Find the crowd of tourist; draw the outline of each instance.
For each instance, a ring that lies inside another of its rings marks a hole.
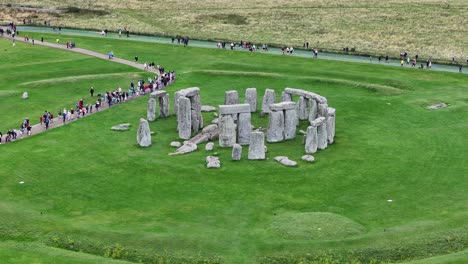
[[[71,121],[82,118],[94,112],[98,112],[104,107],[108,107],[125,102],[138,96],[147,94],[159,89],[163,89],[176,80],[176,75],[174,71],[165,72],[164,67],[157,65],[155,69],[157,72],[153,78],[149,76],[146,83],[143,79],[139,80],[135,83],[131,82],[128,89],[123,89],[119,87],[113,90],[107,91],[104,93],[98,93],[95,97],[95,88],[91,87],[89,92],[93,102],[85,103],[85,99],[81,99],[75,103],[74,107],[67,109],[67,107],[57,111],[57,115],[55,115],[51,112],[46,110],[39,118],[39,124],[37,124],[47,131],[52,123],[57,122],[64,124]],[[28,117],[21,124],[18,129],[10,129],[4,136],[0,130],[0,144],[6,143],[20,139],[26,135],[31,136],[32,134],[32,126]]]

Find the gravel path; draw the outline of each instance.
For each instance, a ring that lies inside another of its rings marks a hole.
[[[43,46],[75,52],[98,58],[103,59],[117,63],[124,64],[141,70],[145,70],[144,65],[136,63],[135,62],[114,57],[113,59],[109,60],[108,55],[99,53],[92,51],[80,48],[67,48],[66,45],[47,42],[43,42],[36,40],[35,41],[34,45]],[[76,118],[76,114],[74,114],[74,119],[68,120],[64,123],[61,117],[54,117],[53,121],[49,125],[49,130],[54,128],[59,127],[86,117],[93,114],[98,113],[94,111],[80,118]],[[47,131],[45,125],[38,124],[32,125],[31,132],[31,136]],[[19,128],[17,128],[17,133],[18,133],[16,141],[23,138],[29,137],[26,130],[22,136],[20,133]],[[110,108],[108,104],[103,99],[99,112],[106,110]],[[26,42],[23,37],[15,37],[15,42]],[[142,95],[135,95],[127,100],[128,101],[134,99]],[[155,74],[159,73],[149,69],[145,71]],[[5,34],[3,38],[12,40],[13,39]],[[2,144],[4,144],[6,135],[3,135]],[[34,121],[30,119],[30,122],[36,122]],[[28,42],[32,45],[31,40]],[[8,131],[3,131],[1,132],[5,133]]]

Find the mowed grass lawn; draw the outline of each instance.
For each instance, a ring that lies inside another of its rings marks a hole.
[[[257,87],[260,100],[265,88],[275,88],[278,97],[285,87],[303,88],[328,97],[329,105],[337,109],[337,134],[335,144],[315,154],[316,162],[309,165],[299,159],[304,153],[301,135],[291,141],[268,145],[267,161],[247,161],[247,146],[242,161],[230,161],[231,150],[218,148],[206,152],[202,143],[196,152],[182,156],[167,156],[173,149],[168,144],[177,138],[175,116],[152,122],[153,146],[143,149],[136,145],[136,132],[139,118],[146,116],[147,98],[140,98],[71,124],[18,142],[1,146],[0,199],[0,256],[8,260],[13,259],[15,250],[28,252],[25,264],[35,260],[46,263],[56,255],[72,254],[46,247],[56,247],[84,253],[82,262],[88,262],[86,253],[132,261],[150,262],[296,263],[316,260],[397,262],[450,254],[468,247],[466,159],[468,118],[468,77],[464,75],[374,65],[315,60],[291,57],[91,38],[62,36],[63,40],[73,40],[81,47],[105,53],[111,50],[119,57],[131,59],[138,54],[141,62],[152,61],[177,72],[177,81],[167,89],[171,95],[179,89],[196,86],[201,87],[202,103],[216,106],[223,103],[225,90],[237,89],[243,95],[246,87]],[[1,74],[2,89],[15,91],[0,98],[0,106],[5,109],[25,108],[35,100],[41,112],[54,94],[64,93],[65,85],[33,87],[34,97],[26,101],[21,100],[21,81],[9,78],[10,68],[20,68],[22,54],[28,54],[28,60],[38,62],[39,67],[30,67],[22,73],[26,81],[59,80],[72,74],[56,74],[54,69],[41,73],[48,61],[76,58],[67,64],[74,76],[109,73],[126,73],[120,76],[89,80],[78,78],[72,84],[77,88],[69,97],[87,96],[90,86],[99,81],[103,90],[128,84],[134,73],[148,78],[146,73],[105,61],[60,51],[18,44],[13,50],[8,42],[0,39],[0,45],[8,50],[8,65]],[[10,111],[8,116],[2,115],[1,123],[13,124],[36,109],[26,112]],[[221,158],[222,169],[206,170],[204,158],[215,153]],[[271,159],[280,154],[300,162],[297,168],[285,168]],[[127,122],[133,125],[129,132],[110,131],[110,126]],[[451,106],[437,111],[427,111],[425,106],[445,101]],[[266,127],[268,119],[254,114],[253,125]],[[215,117],[211,112],[203,115],[207,124]],[[75,102],[67,97],[54,104]],[[446,259],[467,259],[461,254]],[[73,260],[80,261],[79,254],[73,252]],[[299,129],[306,129],[307,123],[301,123]]]

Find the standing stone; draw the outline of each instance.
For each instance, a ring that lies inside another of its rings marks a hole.
[[[239,99],[238,92],[235,90],[225,91],[225,102],[224,104],[226,105],[239,104]]]
[[[236,143],[236,125],[231,115],[222,115],[219,121],[219,143],[220,147],[229,147],[234,146],[232,145]]]
[[[317,152],[318,137],[317,136],[317,127],[313,126],[309,126],[307,130],[307,134],[305,138],[305,152],[308,153],[313,153]]]
[[[295,138],[296,134],[297,118],[297,113],[296,109],[292,109],[290,110],[286,110],[285,113],[285,119],[284,132],[284,136],[285,140],[287,140]]]
[[[159,116],[162,117],[168,117],[169,115],[169,94],[166,94],[158,98],[159,101],[159,105],[160,107]]]
[[[317,111],[318,117],[325,117],[325,120],[328,116],[328,104],[326,103],[319,103],[318,105],[318,109]]]
[[[266,89],[265,92],[262,103],[262,114],[269,113],[271,112],[269,105],[275,103],[276,99],[275,91],[272,89]]]
[[[256,112],[257,108],[257,92],[256,88],[247,88],[246,90],[245,99],[245,103],[248,103],[250,106],[250,112]]]
[[[336,110],[333,108],[329,107],[328,110],[327,126],[327,130],[328,144],[332,144],[334,142],[335,132],[335,114]]]
[[[283,111],[271,111],[269,117],[269,124],[267,134],[267,141],[270,142],[278,142],[283,141],[284,137],[284,115]]]
[[[309,100],[302,96],[300,96],[298,102],[297,107],[297,111],[299,120],[307,120],[308,118],[309,113],[308,112],[308,102]]]
[[[174,95],[174,115],[176,115],[177,117],[178,113],[178,100],[181,96],[179,92],[175,92]]]
[[[281,95],[281,102],[287,102],[292,101],[292,96],[291,94],[284,91],[283,91]]]
[[[256,131],[251,133],[250,137],[250,141],[248,153],[248,159],[251,160],[260,160],[265,159],[265,152],[264,133],[262,132]]]
[[[151,141],[151,134],[149,125],[148,121],[142,118],[140,118],[139,129],[138,127],[137,136],[137,140],[138,144],[142,147],[146,147],[151,146],[152,142]]]
[[[328,138],[327,133],[327,124],[325,120],[321,125],[318,126],[317,132],[318,142],[317,147],[320,149],[326,149],[327,147]]]
[[[148,102],[147,115],[147,120],[150,121],[154,121],[156,118],[156,100],[154,98],[150,98]]]
[[[317,118],[317,104],[316,100],[309,100],[309,123],[310,123]]]
[[[178,115],[177,113],[178,126],[179,138],[184,139],[189,139],[191,135],[191,130],[192,122],[191,117],[192,115],[190,99],[189,99],[185,97],[179,97],[178,102]]]
[[[238,144],[234,144],[233,146],[232,153],[232,160],[241,160],[242,152],[242,146]]]
[[[200,95],[196,94],[192,96],[191,95],[190,100],[192,112],[192,129],[194,133],[198,133],[199,129],[203,127],[203,120],[201,114],[201,102]]]
[[[251,123],[251,113],[240,113],[239,116],[237,123],[238,121],[238,140],[237,142],[242,145],[246,145],[249,144],[250,140],[250,134],[252,130]]]

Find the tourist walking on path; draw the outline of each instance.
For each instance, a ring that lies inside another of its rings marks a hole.
[[[92,98],[94,94],[94,89],[92,86],[90,89],[90,94]]]

